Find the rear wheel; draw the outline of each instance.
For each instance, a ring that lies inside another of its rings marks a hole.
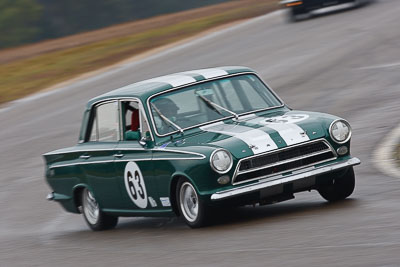
[[[208,220],[207,219],[207,207],[199,197],[193,185],[186,179],[180,178],[182,179],[178,182],[176,195],[177,199],[177,204],[179,211],[183,218],[186,223],[192,228],[198,228],[206,225]]]
[[[350,167],[344,175],[340,177],[333,179],[331,183],[327,185],[325,185],[319,188],[318,191],[322,197],[328,201],[332,202],[342,200],[348,197],[353,193],[355,186],[355,177],[353,167]]]
[[[82,192],[82,210],[83,216],[85,220],[88,225],[92,230],[97,231],[105,230],[115,228],[118,222],[118,217],[111,216],[106,214],[101,211],[98,203],[91,192],[86,188]]]

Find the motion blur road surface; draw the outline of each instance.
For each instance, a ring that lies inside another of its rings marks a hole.
[[[380,142],[400,121],[400,0],[381,0],[363,8],[323,15],[288,25],[282,12],[266,15],[134,63],[125,63],[107,72],[75,83],[41,97],[29,98],[0,111],[0,266],[163,266],[167,265],[220,266],[400,266],[400,180],[386,176],[376,169],[373,154]],[[192,230],[177,218],[123,218],[115,230],[102,232],[91,232],[81,216],[64,212],[57,203],[45,201],[45,195],[51,191],[43,179],[44,168],[41,154],[61,147],[72,146],[76,142],[85,103],[91,97],[136,81],[173,72],[221,65],[244,65],[256,69],[288,105],[296,109],[331,113],[348,119],[353,127],[352,154],[362,159],[362,165],[355,168],[357,181],[355,193],[346,201],[329,205],[315,192],[298,194],[294,200],[269,206],[240,208],[221,215],[214,226]]]

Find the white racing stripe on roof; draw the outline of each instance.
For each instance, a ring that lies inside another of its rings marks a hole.
[[[226,70],[215,68],[212,68],[208,69],[202,69],[190,71],[184,72],[182,73],[187,74],[197,74],[201,75],[207,79],[208,79],[220,76],[226,75],[229,73],[225,71]]]
[[[156,82],[169,84],[174,87],[176,87],[187,84],[192,83],[197,81],[192,77],[185,75],[166,75],[168,76],[164,76],[151,79],[147,80],[137,83],[138,84],[143,84]]]
[[[202,130],[210,132],[219,133],[235,137],[245,142],[253,152],[255,154],[257,154],[273,150],[278,148],[275,143],[269,135],[269,134],[261,130],[245,126],[237,125],[226,124],[222,123],[216,123],[211,125],[200,127]]]

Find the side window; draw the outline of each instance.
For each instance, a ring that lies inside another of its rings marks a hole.
[[[92,129],[91,130],[90,141],[98,141],[102,142],[117,141],[119,140],[119,115],[118,102],[116,101],[111,103],[101,104],[95,108],[95,117],[93,121]]]
[[[92,129],[91,130],[91,134],[89,140],[90,141],[97,141],[98,132],[97,121],[96,116],[93,121]]]
[[[124,131],[138,131],[140,127],[140,123],[138,110],[138,106],[136,102],[122,102],[123,110],[124,124],[124,128],[123,126]]]
[[[149,124],[145,115],[143,111],[140,112],[140,117],[141,129],[143,136],[146,132],[150,131]]]
[[[141,131],[142,126],[139,106],[137,102],[129,101],[123,101],[122,104],[123,110],[124,126],[123,128],[125,132],[128,131]]]
[[[138,102],[132,101],[123,101],[122,104],[123,116],[124,120],[123,124],[124,136],[124,140],[139,140],[141,136],[144,136],[147,131],[150,131],[146,117],[143,111],[139,106]],[[139,135],[133,135],[129,132],[137,132]]]

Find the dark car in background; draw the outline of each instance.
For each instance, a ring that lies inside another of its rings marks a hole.
[[[310,13],[312,11],[323,8],[331,6],[349,3],[354,4],[354,6],[360,6],[371,2],[371,0],[283,0],[279,3],[284,7],[289,9],[288,16],[289,21],[293,22],[297,21],[300,16]]]

